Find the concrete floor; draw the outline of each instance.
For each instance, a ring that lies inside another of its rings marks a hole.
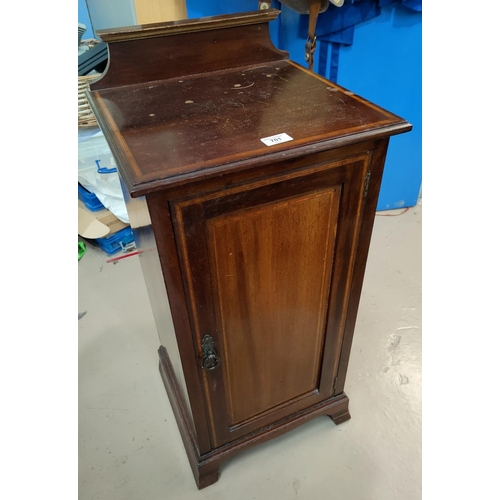
[[[92,246],[79,263],[79,313],[86,313],[79,321],[79,500],[171,500],[209,499],[228,500],[266,499],[415,500],[421,498],[421,206],[417,205],[400,216],[377,216],[359,311],[346,386],[352,419],[336,427],[328,417],[320,417],[282,436],[235,456],[222,465],[220,481],[202,491],[197,490],[169,402],[158,372],[158,341],[138,258],[133,256],[114,263],[106,263],[108,256]],[[397,214],[399,210],[380,214]]]

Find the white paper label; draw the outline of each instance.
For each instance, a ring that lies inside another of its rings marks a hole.
[[[259,139],[267,146],[271,146],[285,142],[293,140],[293,138],[289,136],[289,135],[285,133],[281,133],[276,135]]]

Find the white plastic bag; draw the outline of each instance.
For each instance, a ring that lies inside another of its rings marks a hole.
[[[119,178],[116,168],[116,163],[105,138],[99,128],[94,129],[79,131],[78,154],[78,182],[89,191],[95,194],[99,201],[122,222],[129,223],[129,219]]]

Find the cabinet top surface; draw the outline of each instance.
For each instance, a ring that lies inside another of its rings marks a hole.
[[[122,173],[126,173],[128,188],[134,197],[155,189],[240,168],[258,160],[278,161],[281,157],[304,154],[404,132],[412,128],[405,120],[320,77],[286,59],[267,63],[183,77],[92,91],[93,104],[112,149],[118,155]],[[293,139],[268,146],[261,139],[285,133]]]

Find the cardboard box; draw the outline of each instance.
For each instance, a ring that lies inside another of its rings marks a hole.
[[[78,234],[84,238],[93,239],[107,237],[129,226],[129,224],[123,222],[108,210],[106,209],[95,212],[92,212],[86,208],[83,202],[78,199]]]

